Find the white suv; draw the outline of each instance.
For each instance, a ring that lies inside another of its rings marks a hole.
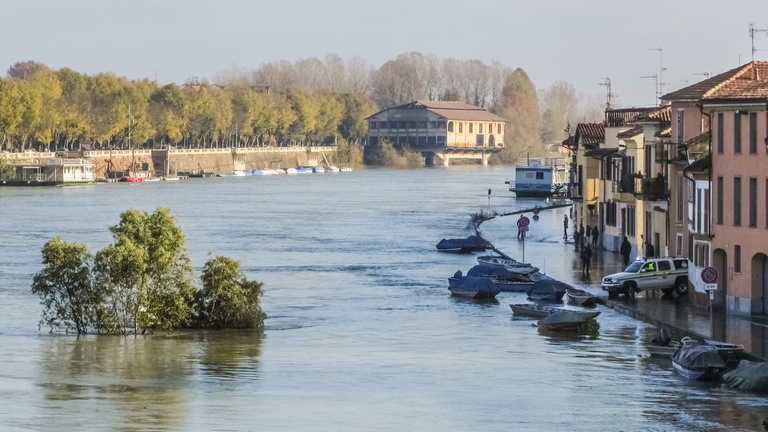
[[[680,296],[688,293],[687,279],[688,271],[688,260],[684,258],[652,258],[643,261],[639,260],[632,263],[622,272],[605,276],[602,280],[601,287],[610,294],[624,294],[630,296],[637,292],[655,289],[659,289],[666,294],[677,292]]]

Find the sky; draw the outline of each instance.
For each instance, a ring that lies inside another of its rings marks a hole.
[[[374,2],[363,0],[282,0],[276,1],[210,0],[0,0],[0,72],[18,61],[35,60],[55,69],[66,67],[88,74],[109,71],[131,79],[148,78],[164,83],[181,83],[191,76],[208,77],[233,64],[254,68],[266,62],[324,56],[332,52],[344,58],[358,55],[376,67],[404,52],[417,51],[442,58],[478,59],[486,63],[497,60],[508,67],[524,69],[539,89],[558,81],[571,82],[579,92],[604,96],[603,78],[609,77],[621,107],[647,106],[656,104],[654,80],[642,77],[660,73],[660,54],[652,48],[663,48],[664,94],[704,79],[703,73],[721,73],[751,60],[750,21],[759,29],[768,29],[768,0],[715,1],[711,0],[577,1],[519,0],[398,0]],[[768,31],[756,34],[756,60],[768,60]]]

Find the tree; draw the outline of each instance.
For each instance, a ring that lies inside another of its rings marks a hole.
[[[540,154],[543,150],[541,143],[539,103],[535,87],[524,70],[518,68],[507,76],[499,103],[501,116],[508,120],[505,129],[505,148],[498,156],[498,160],[504,163],[514,163],[518,158],[527,153]]]
[[[96,284],[107,298],[102,328],[109,333],[135,334],[160,329],[173,329],[187,324],[192,314],[192,303],[195,290],[191,262],[186,250],[184,235],[167,208],[160,207],[152,214],[132,209],[121,214],[119,224],[110,228],[115,242],[96,254],[94,270],[96,274]]]
[[[51,71],[45,64],[29,60],[30,61],[18,62],[16,63],[9,68],[7,72],[7,76],[12,79],[28,79],[40,73],[46,73]]]
[[[341,97],[344,104],[344,115],[339,126],[339,131],[344,139],[353,141],[357,143],[367,135],[368,129],[368,124],[367,117],[376,113],[378,109],[374,101],[367,97],[359,94],[346,94]]]
[[[541,92],[542,112],[542,142],[561,141],[567,137],[565,130],[569,122],[575,124],[578,120],[579,102],[577,93],[573,85],[562,80],[551,85],[548,89]]]
[[[65,242],[57,236],[45,244],[42,250],[44,268],[33,277],[32,292],[40,296],[44,309],[40,324],[66,330],[74,330],[79,334],[86,334],[97,322],[97,312],[102,301],[102,292],[93,285],[91,277],[91,265],[92,257],[86,245]]]
[[[227,257],[217,256],[208,260],[205,264],[201,278],[203,287],[196,296],[197,318],[197,324],[202,327],[225,328],[252,328],[261,327],[266,316],[262,311],[259,298],[262,294],[262,283],[255,281],[250,281],[244,276],[239,262]]]

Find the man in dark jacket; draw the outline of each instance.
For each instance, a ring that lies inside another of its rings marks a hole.
[[[582,271],[584,276],[590,276],[590,263],[592,256],[591,246],[587,243],[582,250],[580,256],[582,263]]]
[[[629,265],[631,250],[632,248],[627,236],[624,236],[624,239],[620,247],[620,253],[623,258],[623,262],[625,267]]]

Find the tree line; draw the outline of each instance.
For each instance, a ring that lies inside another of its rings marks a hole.
[[[259,298],[262,294],[262,283],[245,278],[238,262],[227,257],[218,256],[207,260],[202,272],[200,288],[196,288],[191,261],[186,249],[184,235],[167,208],[160,207],[153,214],[131,209],[120,215],[120,224],[110,227],[114,242],[92,256],[86,245],[66,242],[59,237],[52,238],[42,249],[43,269],[33,277],[32,292],[40,296],[43,307],[41,326],[78,333],[121,334],[142,334],[159,330],[172,330],[184,327],[215,328],[259,328],[266,317],[261,308]]]
[[[322,60],[314,57],[293,62],[281,61],[267,63],[253,69],[233,65],[218,72],[211,79],[191,77],[184,83],[161,85],[148,79],[130,80],[112,73],[84,74],[65,68],[54,70],[34,61],[19,62],[10,67],[5,79],[0,78],[0,150],[46,150],[79,148],[83,143],[100,149],[161,146],[196,148],[333,143],[341,139],[356,144],[362,143],[367,133],[366,117],[382,109],[416,100],[459,101],[486,108],[508,120],[505,152],[499,161],[512,162],[521,152],[544,149],[542,144],[564,138],[567,124],[599,118],[601,111],[594,99],[577,92],[570,83],[559,82],[546,89],[537,89],[523,68],[511,69],[496,61],[486,64],[478,60],[440,59],[433,55],[409,51],[375,68],[358,56],[345,59],[331,53]]]

